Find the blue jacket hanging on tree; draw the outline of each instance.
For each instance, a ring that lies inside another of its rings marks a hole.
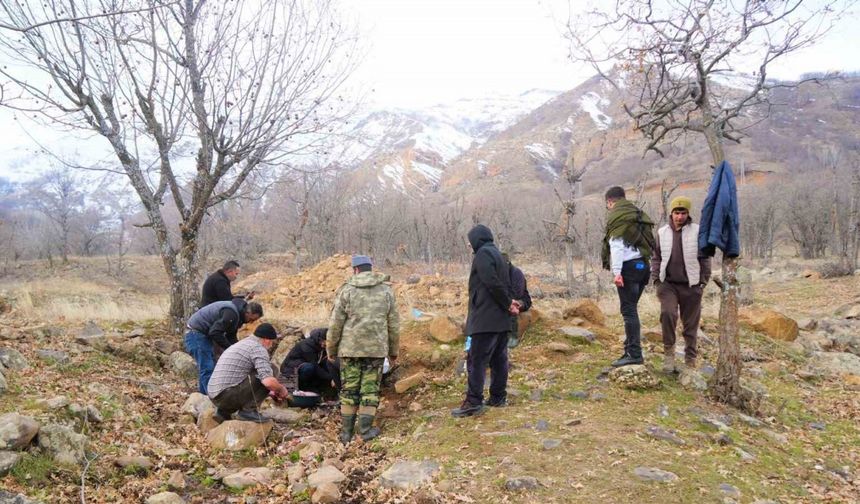
[[[698,240],[698,245],[701,252],[708,256],[714,256],[716,248],[720,248],[727,257],[737,257],[740,253],[739,230],[739,215],[736,183],[731,167],[727,161],[723,161],[715,170],[702,210]]]

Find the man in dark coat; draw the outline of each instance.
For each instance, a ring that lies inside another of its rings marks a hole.
[[[240,272],[240,266],[238,262],[234,260],[230,260],[225,263],[223,267],[207,277],[202,287],[201,304],[201,308],[217,301],[229,301],[233,299],[231,287],[231,282],[237,278]],[[255,296],[253,291],[243,297],[249,301]]]
[[[469,280],[469,300],[466,333],[471,336],[471,346],[468,356],[468,385],[466,397],[461,406],[451,412],[454,417],[472,416],[484,412],[483,391],[486,369],[489,364],[491,372],[490,397],[486,405],[500,407],[506,405],[506,391],[508,371],[507,337],[511,325],[510,316],[518,314],[519,304],[510,297],[511,292],[509,270],[499,251],[494,245],[492,231],[484,225],[477,225],[467,234],[474,253]]]
[[[255,302],[248,303],[242,299],[237,298],[231,301],[219,301],[201,308],[190,317],[187,323],[188,331],[185,336],[185,350],[196,360],[199,376],[199,392],[206,395],[208,391],[208,384],[215,366],[214,343],[225,349],[237,342],[237,332],[243,324],[253,322],[259,319],[263,314],[262,306]]]
[[[521,322],[524,327],[528,325],[528,321],[520,322],[522,318],[527,317],[526,313],[532,307],[532,301],[527,288],[527,284],[525,276],[521,269],[513,265],[507,253],[502,253],[503,258],[506,262],[509,268],[509,274],[511,286],[511,295],[514,300],[519,302],[519,314],[515,316],[511,316],[512,325],[507,344],[508,348],[514,348],[519,344],[520,328]]]
[[[340,387],[339,361],[332,362],[327,359],[326,344],[327,328],[316,328],[311,331],[308,337],[297,342],[284,359],[280,368],[281,380],[292,391],[297,390],[315,392],[321,394],[328,389],[333,389],[336,394]]]

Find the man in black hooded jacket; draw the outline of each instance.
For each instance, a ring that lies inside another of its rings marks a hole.
[[[312,330],[308,336],[295,344],[283,361],[280,370],[281,376],[280,380],[291,392],[295,390],[314,392],[322,394],[327,388],[333,388],[335,393],[340,389],[339,360],[332,362],[327,359],[326,344],[327,328],[317,328]]]
[[[491,230],[483,225],[476,225],[467,235],[474,253],[469,280],[469,302],[466,331],[471,337],[471,346],[468,356],[468,385],[466,397],[461,406],[451,412],[452,416],[461,417],[476,415],[484,412],[483,391],[486,369],[489,365],[491,372],[490,397],[486,405],[500,407],[506,405],[506,391],[508,371],[507,335],[510,330],[510,316],[518,314],[519,304],[510,297],[511,289],[509,271],[506,263],[494,244]]]

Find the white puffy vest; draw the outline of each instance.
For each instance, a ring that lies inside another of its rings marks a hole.
[[[699,225],[695,223],[689,223],[683,227],[681,232],[683,256],[685,268],[688,280],[690,286],[694,286],[700,283],[701,270],[698,258],[698,243]],[[658,233],[660,244],[661,260],[659,276],[661,282],[665,281],[667,266],[673,250],[673,244],[674,232],[670,225],[666,224],[659,229]]]

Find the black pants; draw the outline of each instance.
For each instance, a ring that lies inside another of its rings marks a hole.
[[[304,391],[309,391],[321,394],[325,391],[331,389],[331,382],[335,381],[335,394],[340,388],[340,377],[339,362],[334,363],[324,360],[321,364],[311,363],[305,363],[300,366],[297,371],[298,377],[298,389]]]
[[[239,410],[250,411],[256,411],[269,394],[268,388],[257,378],[256,374],[251,374],[238,384],[223,390],[212,400],[215,405],[222,414],[231,415]],[[277,374],[277,368],[272,366],[275,377]]]
[[[491,370],[490,395],[491,400],[499,401],[506,398],[506,391],[508,375],[508,351],[507,347],[508,331],[499,333],[481,333],[473,334],[467,362],[468,370],[468,387],[466,399],[471,405],[479,405],[483,403],[483,391],[485,379],[485,372],[488,366]]]
[[[625,331],[625,341],[624,345],[625,355],[638,359],[642,358],[641,337],[641,326],[638,314],[638,302],[648,282],[650,271],[648,262],[643,259],[634,259],[623,263],[621,274],[624,282],[624,287],[617,287],[620,304],[620,311],[624,321]]]

